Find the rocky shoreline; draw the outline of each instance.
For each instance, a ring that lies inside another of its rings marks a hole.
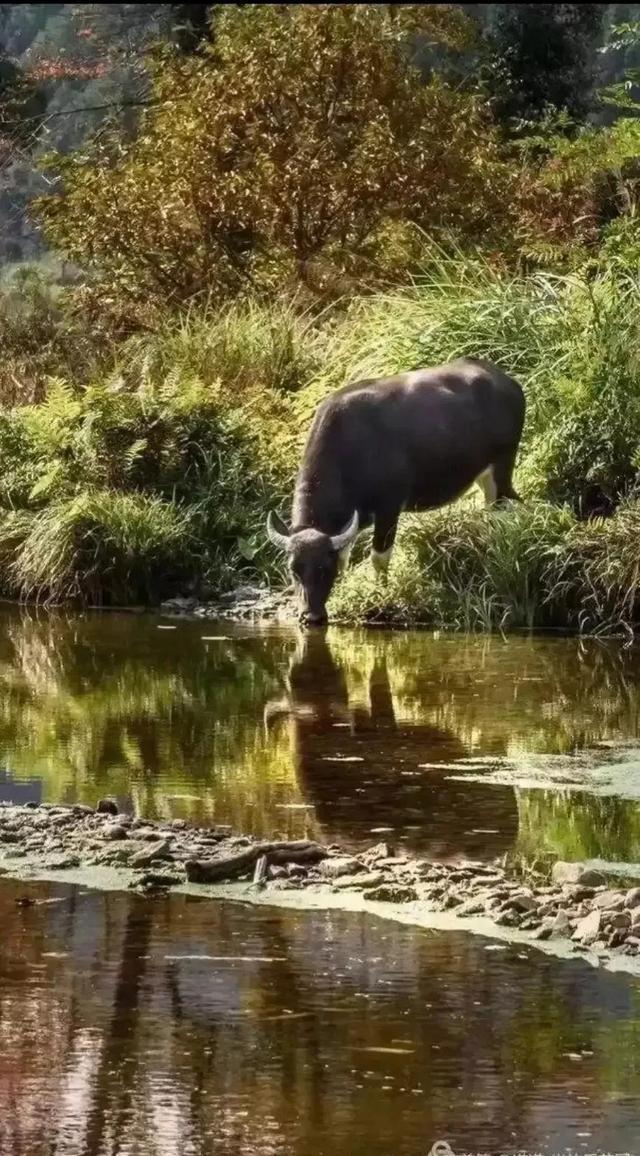
[[[525,883],[508,875],[502,865],[471,862],[444,864],[399,854],[391,843],[381,842],[356,855],[308,841],[263,841],[233,833],[228,827],[196,828],[181,820],[156,822],[119,814],[115,803],[104,799],[97,807],[0,804],[0,875],[18,874],[20,866],[58,872],[98,866],[121,872],[128,885],[145,894],[163,893],[178,886],[245,881],[266,895],[292,891],[357,896],[373,904],[390,904],[427,912],[445,912],[454,917],[482,916],[498,928],[511,928],[535,940],[562,940],[575,951],[587,951],[603,958],[640,955],[640,887],[610,887],[603,875],[580,864],[555,863],[551,879]]]
[[[210,601],[200,601],[196,597],[178,596],[163,602],[160,607],[161,614],[168,617],[193,617],[203,619],[238,621],[295,621],[297,617],[295,603],[290,593],[285,590],[273,590],[266,586],[255,586],[246,585],[237,588]]]

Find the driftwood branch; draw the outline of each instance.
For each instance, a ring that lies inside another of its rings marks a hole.
[[[207,883],[232,879],[254,870],[260,861],[265,860],[260,870],[261,878],[269,865],[278,865],[290,863],[303,864],[314,863],[327,857],[327,850],[318,844],[308,841],[278,841],[259,843],[235,853],[206,860],[190,859],[184,863],[189,882]]]

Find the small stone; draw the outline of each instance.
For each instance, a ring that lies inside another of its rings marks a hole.
[[[342,856],[328,857],[316,865],[316,870],[322,877],[330,879],[338,878],[345,875],[352,875],[362,871],[363,865],[356,857]]]
[[[98,801],[96,808],[96,812],[100,814],[112,815],[113,816],[118,815],[119,811],[117,804],[113,799],[106,798]]]
[[[554,937],[568,936],[571,931],[571,923],[568,914],[564,909],[560,909],[550,923],[551,935]]]
[[[624,944],[628,936],[628,929],[620,927],[622,928],[613,928],[610,933],[607,939],[607,945],[611,948],[615,948]]]
[[[184,882],[184,877],[176,873],[168,871],[156,871],[148,870],[130,884],[132,887],[137,886],[149,889],[165,889]]]
[[[607,922],[610,927],[618,929],[631,927],[631,912],[627,910],[621,910],[623,911],[615,912],[609,916]]]
[[[523,915],[512,909],[511,909],[500,912],[494,916],[494,922],[500,926],[515,927],[519,925]]]
[[[624,902],[624,907],[628,909],[634,909],[640,907],[640,887],[636,887],[627,892]]]
[[[525,892],[519,892],[508,897],[503,903],[503,909],[510,907],[522,912],[529,912],[536,911],[538,907],[538,901],[530,895]]]
[[[142,868],[150,866],[153,861],[158,858],[163,858],[170,852],[170,840],[164,839],[146,849],[140,851],[131,857],[130,862],[132,867],[137,868]]]
[[[79,855],[70,854],[68,855],[56,856],[49,858],[45,861],[45,868],[53,870],[64,870],[77,868],[81,866],[81,861]]]
[[[631,924],[632,928],[640,928],[640,907],[638,908],[634,908],[631,912]]]
[[[365,856],[368,859],[372,859],[389,858],[393,856],[395,848],[390,843],[385,841],[375,845],[366,851]]]
[[[534,938],[540,940],[546,940],[550,938],[552,934],[552,922],[546,922],[537,929],[534,934]]]
[[[417,893],[414,887],[391,883],[387,883],[377,887],[368,889],[363,892],[363,897],[368,900],[379,902],[401,903],[413,901],[417,898]]]
[[[340,890],[377,887],[385,882],[385,875],[383,871],[371,872],[360,873],[355,875],[342,877],[336,879],[333,885],[334,889]]]
[[[470,898],[463,902],[456,912],[461,917],[470,916],[484,913],[485,907],[484,901],[479,898]]]
[[[104,840],[111,841],[119,840],[128,838],[128,833],[124,826],[118,823],[109,823],[103,828],[101,833]]]
[[[589,868],[578,862],[557,861],[552,867],[552,879],[555,884],[580,884],[590,887],[603,886],[606,881],[604,875],[599,871]]]
[[[624,894],[617,890],[612,889],[608,889],[596,895],[592,901],[593,907],[602,910],[620,910],[624,905]]]
[[[593,910],[590,914],[583,918],[578,924],[573,934],[573,939],[584,946],[590,945],[598,938],[601,920],[601,912],[598,910]]]

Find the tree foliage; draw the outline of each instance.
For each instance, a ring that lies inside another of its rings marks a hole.
[[[592,106],[596,76],[596,52],[601,35],[604,4],[530,4],[495,4],[496,16],[490,38],[493,54],[493,77],[491,83],[498,117],[513,128],[520,129],[528,123],[541,120],[550,109],[567,111],[573,121],[584,121]]]
[[[309,281],[324,267],[358,268],[358,261],[375,260],[380,236],[390,221],[413,222],[427,229],[442,227],[475,237],[498,225],[508,208],[508,172],[482,100],[451,87],[438,75],[425,84],[409,59],[407,40],[416,35],[462,48],[469,29],[463,16],[448,6],[334,5],[249,5],[225,8],[217,13],[215,44],[190,57],[164,57],[157,66],[151,102],[135,142],[103,138],[86,155],[55,159],[63,177],[59,192],[40,201],[38,210],[49,240],[82,264],[95,267],[118,291],[133,297],[180,301],[211,292],[234,292],[248,284],[279,284],[290,275]]]

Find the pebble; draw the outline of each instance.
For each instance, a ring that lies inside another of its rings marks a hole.
[[[574,950],[638,956],[640,952],[640,886],[626,888],[605,886],[605,876],[581,864],[556,863],[551,883],[510,878],[499,863],[458,862],[454,864],[413,859],[385,839],[359,855],[347,853],[336,845],[323,849],[328,857],[312,866],[297,863],[269,867],[263,883],[276,889],[301,890],[311,884],[329,884],[335,892],[358,892],[369,901],[399,904],[419,900],[434,910],[452,911],[459,916],[486,915],[498,924],[527,931],[532,939],[571,938]],[[82,806],[29,808],[0,804],[0,844],[5,860],[20,857],[60,870],[96,863],[135,868],[138,874],[132,886],[150,895],[184,881],[184,860],[231,854],[254,844],[252,837],[233,834],[229,827],[193,828],[184,820],[152,821],[120,814],[114,799],[103,799],[96,810]],[[0,873],[12,873],[5,864]]]

